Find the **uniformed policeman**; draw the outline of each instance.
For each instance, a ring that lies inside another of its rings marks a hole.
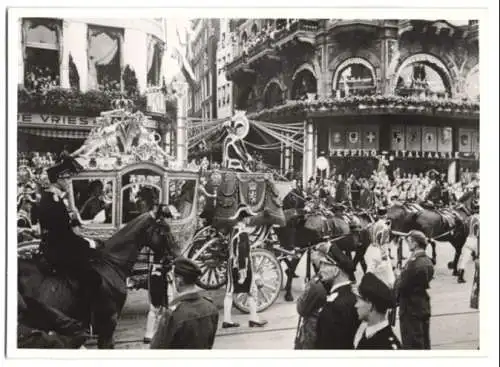
[[[360,324],[355,307],[356,297],[352,291],[351,281],[355,268],[352,262],[335,244],[331,244],[327,253],[330,265],[333,267],[333,285],[328,291],[325,304],[319,314],[317,326],[317,337],[315,345],[315,349],[353,349],[353,344],[354,336]]]
[[[428,243],[426,236],[421,231],[415,230],[411,230],[408,236],[408,245],[411,255],[406,264],[397,278],[394,286],[399,304],[400,327],[403,346],[406,349],[430,349],[430,319],[431,313],[430,298],[427,292],[434,275],[434,269],[431,259],[427,256],[425,251]]]
[[[354,349],[367,349],[394,350],[401,349],[401,345],[394,333],[387,319],[387,310],[395,306],[395,303],[392,291],[385,283],[372,273],[368,272],[363,277],[357,290],[354,291],[357,297],[357,301],[355,305],[359,318],[362,323],[358,329],[354,339]]]
[[[317,275],[307,284],[304,292],[297,301],[297,311],[299,315],[299,321],[295,341],[295,349],[314,349],[317,336],[317,323],[320,312],[326,301],[327,291],[331,289],[333,280],[334,272],[333,260],[326,254],[329,247],[327,243],[322,243],[317,247],[316,251],[312,252],[311,259],[312,263],[318,271]]]
[[[186,258],[178,257],[174,262],[174,282],[175,292],[177,296],[161,318],[158,328],[151,342],[150,349],[212,349],[216,333],[219,316],[218,309],[212,301],[205,297],[201,296],[195,282],[202,273],[199,267],[192,261]]]
[[[39,216],[42,239],[41,247],[45,258],[55,269],[78,280],[83,287],[85,297],[97,294],[101,284],[101,277],[90,267],[90,261],[95,255],[96,242],[77,235],[73,229],[75,225],[64,202],[67,188],[66,178],[78,172],[82,167],[73,158],[66,156],[57,164],[47,169],[47,175],[51,185],[42,194],[39,207]]]

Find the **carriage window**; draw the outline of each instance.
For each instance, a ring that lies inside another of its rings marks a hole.
[[[134,171],[122,177],[122,191],[121,195],[122,203],[122,224],[127,223],[141,214],[149,211],[153,209],[153,207],[161,202],[161,176],[149,171],[147,172],[142,172]]]
[[[195,196],[196,184],[196,180],[190,179],[173,179],[169,181],[169,205],[174,206],[179,214],[179,219],[183,219],[188,218],[192,214],[193,210]]]
[[[113,200],[115,188],[113,180],[109,179],[77,179],[72,181],[72,188],[75,206],[80,216],[83,221],[89,221],[88,224],[113,224],[113,208],[114,202]]]

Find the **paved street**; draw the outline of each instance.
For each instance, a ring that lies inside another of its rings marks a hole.
[[[433,316],[431,320],[431,340],[433,349],[476,349],[479,344],[479,313],[475,310],[469,308],[469,300],[472,281],[472,263],[468,267],[466,276],[467,284],[458,284],[445,265],[453,254],[453,248],[447,243],[439,243],[435,279],[430,290]],[[262,318],[268,320],[269,324],[263,329],[251,329],[247,326],[248,317],[234,310],[234,320],[242,325],[237,329],[225,330],[219,329],[216,339],[214,348],[219,349],[292,349],[297,321],[297,315],[295,311],[295,303],[284,302],[282,294],[273,307],[260,314]],[[146,313],[148,308],[146,291],[134,291],[130,293],[116,334],[117,348],[132,348],[137,349],[146,347],[142,344]],[[304,265],[302,262],[297,273],[302,276],[294,281],[294,295],[298,296],[303,288]],[[219,306],[222,306],[223,291],[210,292],[210,296],[214,298]],[[399,327],[397,323],[396,331],[399,335]],[[358,271],[358,280],[362,272]],[[222,322],[222,309],[220,318]]]

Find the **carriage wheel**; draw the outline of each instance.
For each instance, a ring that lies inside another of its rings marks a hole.
[[[277,299],[280,293],[283,277],[282,269],[280,263],[274,254],[270,251],[258,248],[259,249],[252,249],[251,255],[253,266],[253,274],[255,281],[256,291],[257,312],[263,311],[270,307]],[[247,313],[249,312],[248,303],[248,296],[245,292],[240,294],[234,294],[233,301],[235,307],[242,312]]]
[[[216,237],[207,241],[203,239],[195,241],[188,253],[187,257],[195,262],[200,267],[202,274],[196,284],[200,287],[206,290],[213,290],[218,289],[225,285],[227,281],[227,255],[224,250],[227,246],[220,237]]]

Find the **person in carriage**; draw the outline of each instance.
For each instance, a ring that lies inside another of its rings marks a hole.
[[[67,178],[81,171],[82,167],[76,160],[69,156],[63,155],[58,163],[46,170],[50,185],[42,194],[39,207],[39,216],[41,232],[41,248],[44,258],[51,268],[77,280],[82,286],[84,294],[82,296],[90,300],[92,313],[94,306],[91,295],[97,293],[101,283],[101,278],[92,268],[90,264],[91,259],[95,257],[97,244],[94,240],[80,236],[74,230],[75,222],[64,201],[67,194]]]

